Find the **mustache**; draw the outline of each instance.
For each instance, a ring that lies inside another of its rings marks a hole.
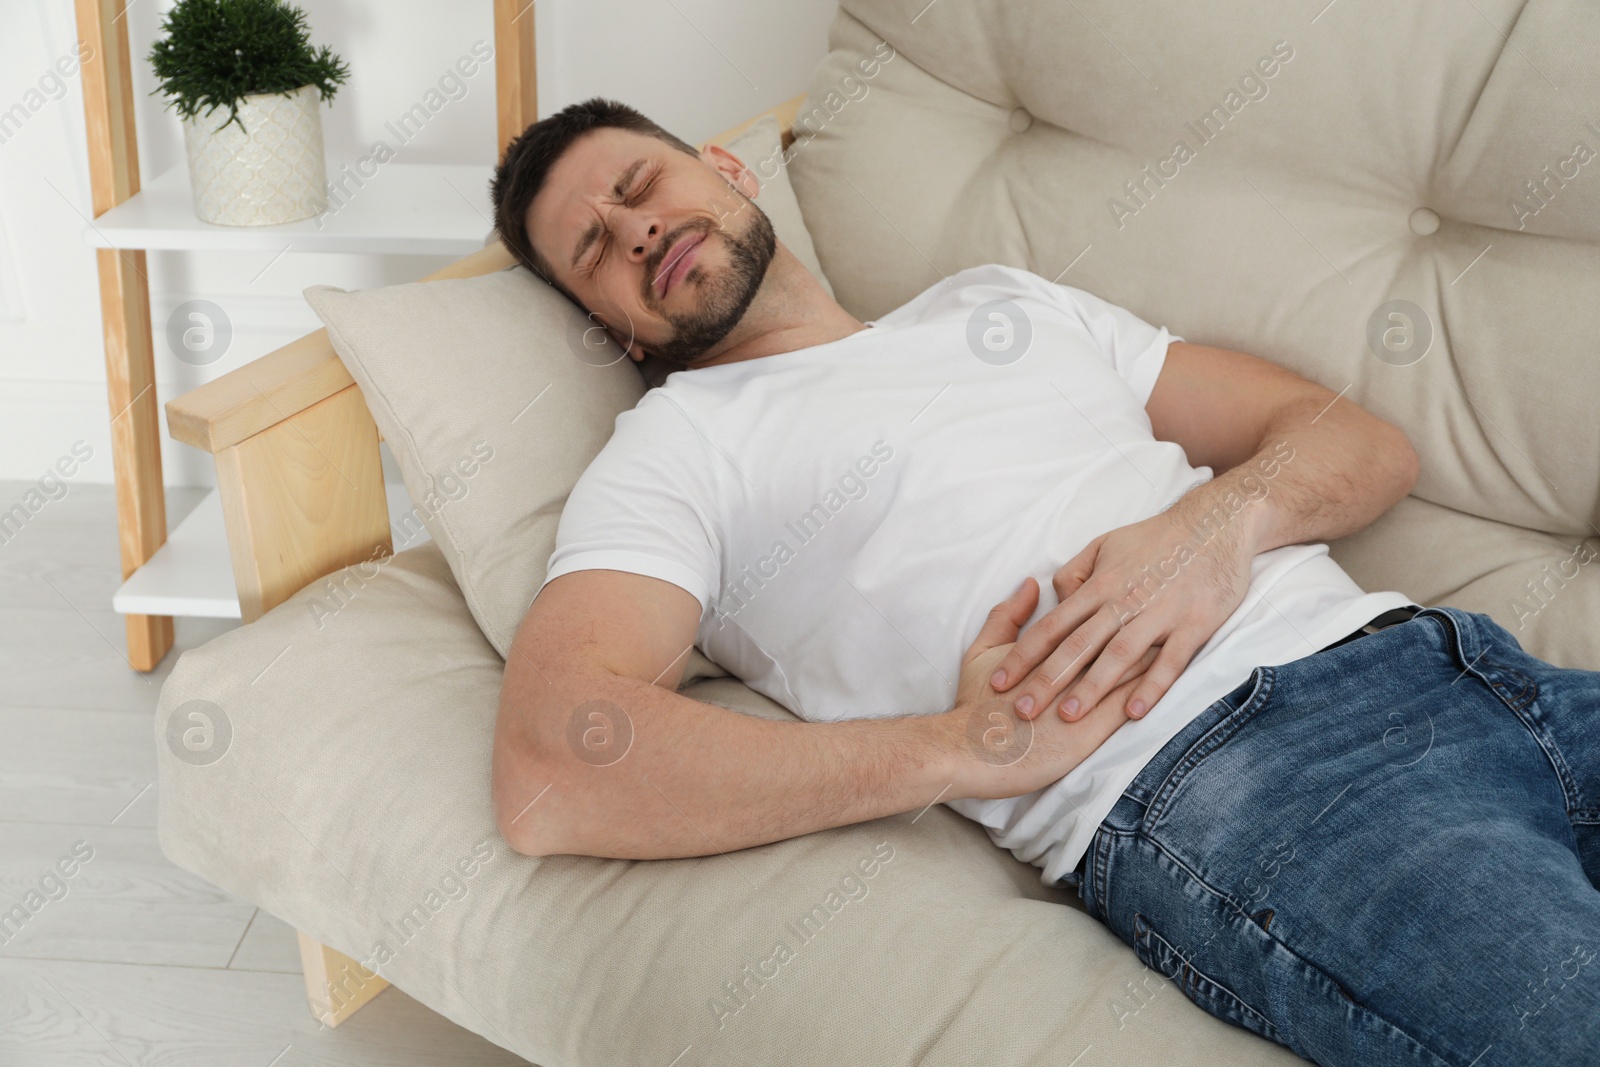
[[[662,238],[659,246],[647,262],[643,291],[647,304],[654,304],[656,300],[654,286],[666,256],[677,242],[686,234],[703,231],[708,239],[712,231],[721,228],[709,220],[697,219],[687,222]]]

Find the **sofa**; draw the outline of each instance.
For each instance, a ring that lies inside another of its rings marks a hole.
[[[843,0],[793,126],[784,166],[819,268],[844,308],[869,320],[963,267],[1001,261],[1095,293],[1193,341],[1253,352],[1311,378],[1405,429],[1423,461],[1415,491],[1369,527],[1329,547],[1358,584],[1492,615],[1530,651],[1558,665],[1600,668],[1600,362],[1590,354],[1600,317],[1600,8],[1566,0],[1223,2],[1204,5],[1103,0]],[[445,536],[397,550],[377,568],[356,548],[328,566],[307,545],[385,541],[384,530],[338,533],[369,515],[376,424],[393,446],[411,427],[351,362],[351,375],[308,396],[303,415],[367,430],[312,439],[340,470],[291,518],[232,506],[228,525],[248,623],[182,655],[162,690],[156,718],[160,843],[173,862],[293,923],[318,959],[377,961],[327,994],[354,1003],[391,981],[441,1014],[543,1067],[792,1064],[1266,1065],[1299,1062],[1288,1050],[1210,1017],[1057,889],[945,805],[731,853],[661,862],[518,855],[497,834],[489,797],[491,741],[508,634],[485,620],[518,607],[468,595],[480,581]],[[214,419],[207,430],[223,484],[246,502],[264,455],[290,447]],[[697,652],[681,692],[749,715],[792,717]],[[209,762],[174,741],[195,708],[226,709],[227,754]],[[298,637],[327,580],[358,588],[315,642]],[[274,394],[279,404],[340,369],[307,362]],[[569,468],[603,445],[610,422],[591,418]],[[549,550],[549,522],[517,552],[535,573]],[[273,584],[249,567],[307,559]],[[173,430],[199,404],[168,406]]]

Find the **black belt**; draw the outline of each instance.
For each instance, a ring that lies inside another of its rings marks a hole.
[[[1318,652],[1325,652],[1365,636],[1407,621],[1423,609],[1416,605],[1407,605],[1385,611],[1360,628],[1348,635],[1324,647]]]

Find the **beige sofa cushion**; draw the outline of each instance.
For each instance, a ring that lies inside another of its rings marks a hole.
[[[1036,869],[995,848],[982,829],[944,806],[707,858],[645,862],[564,856],[532,859],[511,852],[497,834],[489,797],[490,754],[503,662],[475,624],[436,541],[391,556],[320,629],[309,610],[313,584],[254,622],[183,653],[163,688],[156,718],[160,845],[173,861],[377,970],[402,990],[460,1024],[546,1067],[613,1067],[618,1064],[963,1067],[973,1064],[1067,1063],[1091,1046],[1081,1063],[1279,1065],[1301,1063],[1287,1051],[1205,1015],[1079,909],[1074,895],[1042,886]],[[208,764],[181,758],[168,726],[196,709],[231,728],[226,751]],[[694,674],[685,695],[773,718],[793,717],[735,680]],[[360,564],[332,577],[340,585],[355,580]]]
[[[410,283],[352,292],[324,284],[305,289],[305,298],[326,325],[335,350],[354,378],[393,453],[414,506],[409,521],[439,542],[477,623],[503,658],[544,577],[562,509],[572,486],[612,433],[616,415],[632,406],[667,370],[658,360],[637,367],[569,301],[520,266],[477,277]],[[784,167],[764,163],[780,159],[779,127],[769,117],[726,146],[755,172],[762,184],[754,202],[768,213],[778,237],[825,285]],[[404,528],[397,532],[397,548],[409,541]]]
[[[1349,0],[1294,9],[1248,0],[1183,7],[1096,2],[843,0],[826,59],[811,79],[789,170],[820,258],[843,305],[860,319],[877,317],[953,271],[996,260],[1093,292],[1187,338],[1261,355],[1323,384],[1405,429],[1423,461],[1413,499],[1330,552],[1365,589],[1397,588],[1423,603],[1446,603],[1492,615],[1530,651],[1562,666],[1600,668],[1600,358],[1600,64],[1600,5],[1547,0],[1466,6]],[[1391,344],[1431,333],[1431,345],[1399,352],[1380,343],[1389,329]],[[1410,302],[1409,324],[1389,318],[1391,301]],[[886,55],[868,80],[859,64]]]

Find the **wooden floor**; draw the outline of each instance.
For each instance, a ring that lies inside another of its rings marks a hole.
[[[208,1067],[297,1067],[301,1065],[513,1065],[527,1062],[460,1028],[391,987],[335,1032],[321,1027],[307,1009],[292,928],[169,863],[160,851],[156,834],[154,714],[159,688],[180,654],[239,624],[232,620],[176,619],[177,644],[154,673],[142,676],[128,666],[122,618],[110,610],[110,597],[120,583],[113,490],[108,486],[72,485],[63,498],[47,503],[0,552],[0,916],[23,902],[61,858],[92,848],[94,857],[62,884],[45,884],[46,903],[0,949],[0,1064],[10,1067],[201,1065]],[[200,500],[203,490],[172,490],[168,494],[169,529]],[[0,480],[0,514],[22,500],[35,483]]]

